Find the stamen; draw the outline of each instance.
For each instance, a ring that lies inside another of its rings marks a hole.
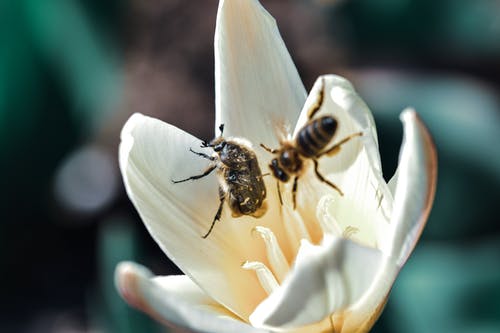
[[[342,234],[342,237],[345,238],[349,239],[353,235],[359,232],[359,229],[355,227],[351,226],[347,226]]]
[[[316,212],[316,216],[322,229],[324,234],[342,235],[342,232],[335,218],[330,213],[331,206],[335,204],[334,196],[330,195],[325,195],[321,197],[321,198],[317,206]]]
[[[248,270],[254,270],[256,273],[260,283],[264,290],[269,294],[270,294],[279,287],[279,285],[275,277],[272,273],[267,266],[260,262],[255,261],[249,262],[251,261],[246,261],[242,266],[243,269]]]
[[[273,272],[276,277],[280,283],[282,282],[290,268],[288,263],[276,238],[273,232],[268,228],[258,226],[253,229],[261,236],[265,243],[267,252],[267,256]]]

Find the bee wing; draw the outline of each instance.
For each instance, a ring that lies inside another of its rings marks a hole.
[[[274,130],[278,139],[279,143],[284,143],[282,142],[290,141],[292,137],[292,134],[290,124],[288,124],[283,121],[279,121],[275,123],[275,125]]]

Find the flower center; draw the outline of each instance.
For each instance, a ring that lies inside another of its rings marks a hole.
[[[256,226],[252,231],[263,239],[266,250],[267,264],[257,261],[247,261],[241,265],[244,270],[254,270],[263,289],[269,294],[273,292],[284,280],[290,269],[290,264],[287,260],[281,247],[275,235],[271,229],[261,226]],[[283,207],[283,211],[287,216],[285,226],[288,238],[294,249],[295,257],[302,242],[312,243],[308,230],[299,214],[292,210]],[[353,227],[347,228],[344,231],[338,230],[338,225],[325,207],[330,204],[330,206],[332,198],[320,200],[317,211],[317,215],[323,236],[328,233],[338,235],[342,234],[349,236],[357,232],[357,229]]]

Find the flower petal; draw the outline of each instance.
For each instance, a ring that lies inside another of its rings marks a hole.
[[[425,125],[413,109],[405,109],[400,117],[404,125],[404,137],[400,154],[399,164],[394,178],[391,182],[391,187],[395,189],[394,196],[395,200],[391,220],[391,237],[384,251],[394,257],[400,267],[404,264],[414,247],[426,223],[434,198],[437,180],[437,152],[431,136]]]
[[[153,277],[152,273],[146,268],[131,262],[122,262],[117,267],[115,273],[115,283],[120,294],[129,304],[146,313],[167,326],[188,329],[194,332],[209,332],[218,333],[225,332],[229,333],[238,332],[255,333],[262,332],[239,320],[222,306],[208,296],[186,276],[175,276]]]
[[[383,260],[381,252],[375,249],[364,247],[349,240],[335,237],[325,236],[324,244],[315,246],[304,240],[292,270],[281,286],[257,307],[250,317],[250,321],[254,326],[273,329],[294,328],[321,321],[335,311],[344,309],[359,300],[370,286],[380,267]]]
[[[336,202],[335,199],[329,210],[331,214],[337,222],[340,229],[344,232],[348,229],[355,228],[358,232],[351,234],[353,240],[355,240],[366,246],[375,247],[379,248],[387,239],[388,230],[390,226],[390,219],[392,208],[392,196],[387,185],[378,172],[373,168],[367,155],[364,148],[347,171],[341,174],[335,175],[331,175],[330,179],[340,187],[344,192],[344,196],[339,196],[335,193]]]
[[[395,263],[393,259],[384,256],[379,269],[370,287],[358,302],[344,311],[336,313],[333,317],[336,326],[336,332],[348,333],[352,332],[359,333],[369,332],[375,322],[382,312],[387,301],[392,286],[399,271],[399,267]]]
[[[305,100],[306,92],[293,62],[280,35],[274,19],[260,4],[257,0],[220,0],[219,5],[215,37],[216,125],[225,124],[225,135],[244,137],[256,144],[262,143],[273,147],[278,144],[276,134],[266,129],[279,124],[290,127],[294,125]]]
[[[272,221],[280,222],[272,212],[268,212],[265,218],[240,217],[237,222],[231,221],[229,209],[223,209],[222,219],[215,226],[209,237],[205,239],[200,238],[208,229],[219,206],[218,189],[215,174],[192,182],[173,184],[171,179],[180,179],[199,174],[207,167],[208,161],[188,151],[190,147],[199,147],[200,141],[173,126],[136,113],[128,121],[124,127],[119,151],[120,165],[127,193],[134,204],[151,235],[171,260],[209,295],[245,320],[253,310],[267,295],[251,272],[244,271],[240,265],[246,260],[260,261],[267,264],[267,256],[265,248],[259,238],[252,236],[252,230],[258,220],[263,225],[278,231],[277,235],[284,234]]]

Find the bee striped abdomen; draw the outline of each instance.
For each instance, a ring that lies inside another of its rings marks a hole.
[[[331,141],[337,129],[337,122],[332,116],[324,116],[313,120],[304,126],[299,132],[297,136],[296,143],[301,155],[308,157],[313,157],[318,155]]]

